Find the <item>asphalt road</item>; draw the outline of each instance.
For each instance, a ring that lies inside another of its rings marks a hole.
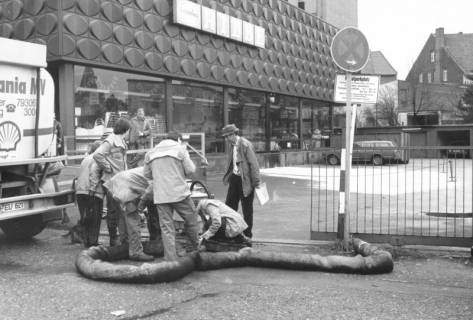
[[[355,275],[254,268],[235,268],[204,272],[194,272],[179,281],[162,284],[122,284],[99,282],[84,278],[76,272],[74,264],[75,258],[82,248],[78,244],[72,245],[62,235],[67,231],[54,228],[48,228],[31,241],[21,243],[8,241],[0,231],[0,318],[4,320],[48,319],[473,319],[473,273],[472,262],[465,256],[448,253],[444,256],[424,253],[399,256],[395,259],[394,273],[381,275]],[[328,254],[332,249],[326,247],[273,245],[259,245],[259,249]],[[120,316],[112,315],[117,311],[125,312]]]

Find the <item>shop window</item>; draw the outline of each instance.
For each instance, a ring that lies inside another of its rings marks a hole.
[[[224,152],[224,140],[220,134],[223,123],[223,88],[221,87],[185,81],[172,80],[173,104],[173,124],[174,130],[185,133],[205,133],[205,149],[207,153]]]
[[[228,89],[229,97],[229,123],[234,123],[240,130],[240,134],[251,141],[256,151],[262,152],[266,150],[265,119],[265,93],[261,92],[231,88]]]
[[[281,150],[292,149],[299,149],[299,115],[298,108],[299,102],[298,98],[280,95],[276,94],[270,103],[270,115],[269,113],[271,143],[274,145],[272,149],[279,147]],[[273,144],[277,143],[278,147]]]
[[[76,150],[80,150],[87,147],[87,140],[96,139],[113,131],[113,127],[117,119],[122,116],[130,118],[134,116],[139,108],[144,108],[146,121],[150,123],[154,134],[167,132],[167,126],[165,118],[164,87],[163,79],[90,67],[74,66],[74,103],[75,131],[77,143]]]
[[[312,150],[318,147],[325,147],[328,141],[327,138],[330,132],[330,127],[329,104],[323,103],[313,100],[309,100],[303,99],[301,112],[302,122],[302,126],[301,130],[303,141],[303,149],[308,149]]]

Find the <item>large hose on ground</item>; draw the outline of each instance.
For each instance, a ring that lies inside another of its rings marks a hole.
[[[354,239],[352,243],[357,256],[322,256],[314,254],[308,254],[273,252],[256,250],[251,248],[244,248],[236,252],[194,252],[173,262],[144,263],[140,265],[122,264],[116,264],[109,262],[128,258],[128,246],[108,247],[92,247],[79,253],[76,262],[76,269],[85,277],[96,280],[118,282],[143,283],[154,283],[175,281],[195,270],[201,271],[233,267],[251,266],[300,270],[365,274],[373,274],[388,273],[393,270],[393,262],[391,254],[384,250],[359,239]],[[162,244],[153,252],[158,255],[162,255]]]

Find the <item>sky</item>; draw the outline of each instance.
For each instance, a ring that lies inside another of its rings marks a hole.
[[[460,32],[467,33],[473,33],[473,0],[358,0],[358,29],[366,36],[371,51],[381,51],[398,73],[398,79],[404,80],[430,35],[435,33],[436,28],[443,27],[445,34],[452,34]]]

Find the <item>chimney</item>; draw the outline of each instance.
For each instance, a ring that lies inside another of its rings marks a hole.
[[[444,28],[440,27],[435,30],[435,63],[434,61],[435,66],[434,73],[432,78],[434,83],[440,83],[441,81],[441,71],[442,73],[440,62],[442,48],[445,46]]]
[[[435,34],[436,50],[438,50],[443,47],[445,46],[444,29],[443,27],[440,27],[436,29]]]

